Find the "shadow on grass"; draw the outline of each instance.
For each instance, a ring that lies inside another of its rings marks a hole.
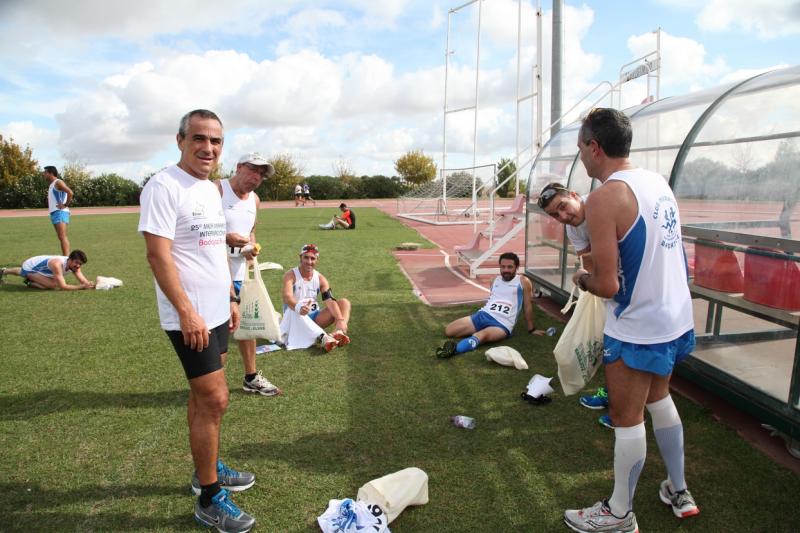
[[[169,406],[179,406],[186,405],[188,398],[188,390],[167,391],[151,393],[112,393],[85,391],[74,391],[62,389],[49,389],[51,390],[20,394],[6,394],[0,395],[0,420],[6,421],[21,420],[27,420],[34,417],[49,415],[54,413],[93,409],[138,408],[154,408],[159,409]]]
[[[169,531],[192,528],[195,523],[191,514],[194,499],[189,498],[188,485],[149,485],[136,484],[119,486],[95,485],[79,486],[72,490],[60,489],[49,489],[36,484],[14,483],[0,483],[0,490],[6,496],[7,509],[1,530],[6,531],[75,531],[150,530],[158,528]],[[125,498],[141,498],[148,499],[177,496],[187,494],[186,511],[179,515],[168,517],[156,517],[144,505],[142,515],[125,512],[101,511],[94,513],[64,512],[70,506],[91,502],[93,508],[100,508]]]

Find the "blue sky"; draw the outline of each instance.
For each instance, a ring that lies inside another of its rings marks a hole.
[[[256,150],[268,155],[290,153],[307,174],[331,174],[343,164],[356,174],[394,174],[393,161],[409,150],[421,149],[441,163],[445,37],[449,10],[466,1],[418,0],[261,1],[149,0],[120,4],[97,0],[5,0],[0,8],[0,134],[31,147],[40,165],[80,161],[96,173],[115,172],[135,180],[178,160],[174,137],[181,114],[200,106],[218,111],[227,129],[223,158],[228,169],[242,152]],[[794,65],[800,45],[800,2],[785,0],[598,0],[564,3],[563,108],[568,109],[599,81],[616,79],[621,65],[655,48],[653,29],[662,27],[662,97],[718,85],[776,67]],[[477,164],[490,163],[515,154],[516,0],[483,0],[482,15]],[[474,61],[477,3],[453,15],[448,101],[453,107],[472,100],[475,86]],[[448,116],[448,167],[472,164],[473,114],[466,112]],[[523,2],[523,68],[529,74],[536,48],[533,2]],[[549,85],[551,2],[544,0],[545,122],[549,117]],[[648,96],[641,80],[626,86],[623,101],[630,106]],[[530,109],[523,109],[523,131],[529,131]]]

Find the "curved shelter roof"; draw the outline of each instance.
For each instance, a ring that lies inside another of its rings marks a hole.
[[[631,120],[633,135],[630,158],[634,165],[660,173],[670,184],[680,205],[685,250],[690,269],[690,285],[693,295],[698,348],[686,368],[705,379],[724,382],[738,391],[747,391],[749,402],[763,408],[793,434],[800,454],[800,351],[797,340],[800,317],[800,77],[800,65],[756,75],[745,80],[689,94],[667,98],[624,110]],[[550,218],[532,201],[547,183],[557,181],[584,196],[600,183],[589,178],[577,155],[578,121],[562,129],[544,146],[533,165],[528,182],[526,273],[556,296],[564,297],[572,288],[571,277],[577,259],[560,223]],[[755,350],[753,357],[747,355],[746,345]],[[772,373],[755,370],[767,366],[773,369]]]

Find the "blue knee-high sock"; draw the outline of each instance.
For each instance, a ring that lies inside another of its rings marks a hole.
[[[462,353],[471,351],[477,348],[480,343],[479,339],[474,336],[468,337],[459,341],[456,347],[456,353]]]

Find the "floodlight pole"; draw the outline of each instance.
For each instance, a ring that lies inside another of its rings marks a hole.
[[[447,215],[447,199],[446,192],[447,188],[446,163],[447,138],[446,133],[447,113],[448,115],[447,106],[448,74],[449,70],[449,58],[452,53],[449,48],[449,41],[451,25],[451,17],[455,12],[451,9],[448,14],[447,30],[445,54],[445,68],[444,91],[443,114],[443,134],[442,157],[442,165],[441,169],[442,177],[442,203],[444,214]]]
[[[475,171],[477,151],[477,131],[479,107],[479,84],[480,62],[481,29],[482,15],[482,8],[483,0],[478,0],[478,24],[476,42],[476,68],[475,85],[474,108],[473,141],[472,182],[472,206],[473,224],[477,228],[477,202],[476,179]]]

